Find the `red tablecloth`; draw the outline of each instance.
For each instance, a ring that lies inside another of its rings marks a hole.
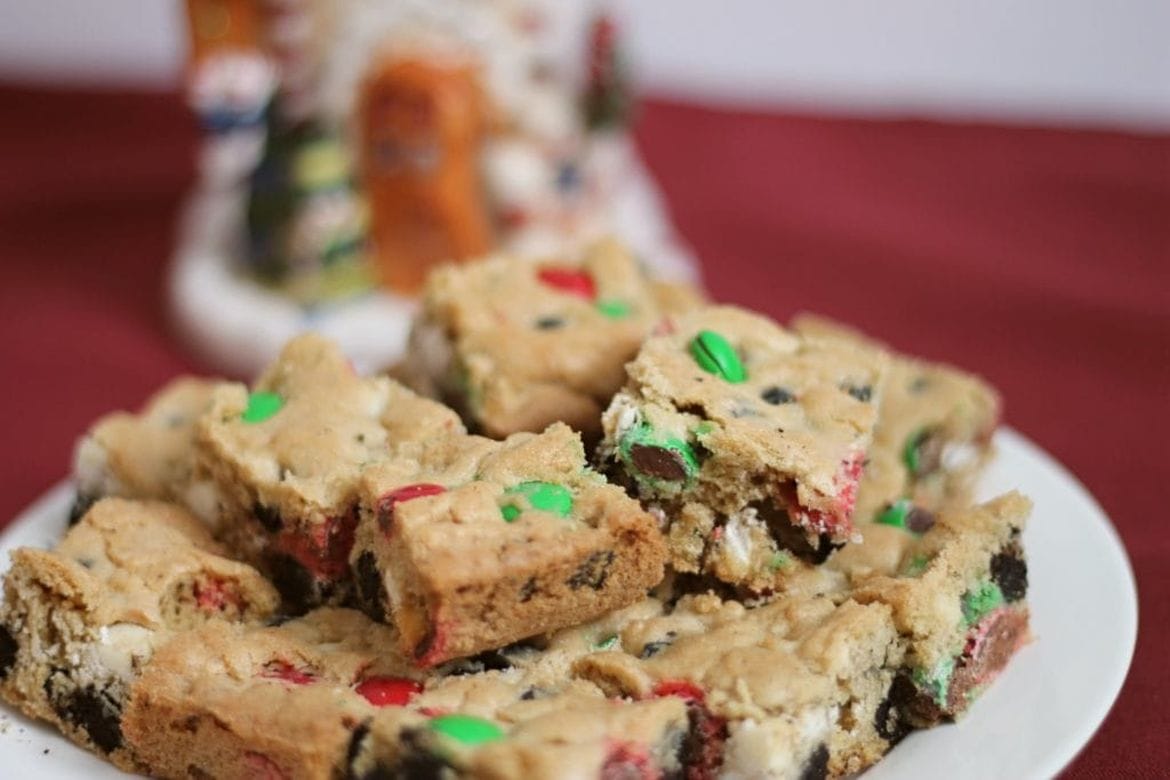
[[[783,318],[804,307],[848,320],[905,349],[982,372],[1004,391],[1008,422],[1044,446],[1075,472],[1101,501],[1126,541],[1139,581],[1141,624],[1136,660],[1121,698],[1098,735],[1068,772],[1069,777],[1165,777],[1170,760],[1170,525],[1153,489],[1170,475],[1160,453],[1170,430],[1170,138],[906,121],[881,122],[719,112],[651,100],[643,109],[638,139],[683,232],[704,259],[707,282],[715,295]],[[94,418],[109,409],[133,407],[164,380],[180,371],[198,369],[169,332],[162,289],[180,201],[192,182],[196,135],[181,103],[174,95],[57,93],[0,88],[0,388],[0,521],[9,518],[65,474],[74,437]]]

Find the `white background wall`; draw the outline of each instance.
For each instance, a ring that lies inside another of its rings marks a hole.
[[[632,56],[644,85],[658,92],[725,103],[755,103],[808,106],[859,113],[965,116],[1008,121],[1086,124],[1152,129],[1170,128],[1170,0],[626,0],[622,4]],[[0,0],[0,79],[159,86],[175,83],[183,54],[183,20],[180,0]]]

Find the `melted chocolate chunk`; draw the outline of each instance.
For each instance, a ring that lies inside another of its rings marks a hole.
[[[386,615],[386,599],[381,575],[377,568],[376,558],[371,551],[366,550],[359,555],[355,565],[355,582],[358,593],[359,602],[362,610],[374,620],[383,620]]]
[[[519,601],[522,603],[528,603],[535,594],[537,589],[535,577],[530,577],[521,588],[519,594]]]
[[[7,677],[15,663],[17,654],[19,647],[17,642],[9,630],[5,626],[0,626],[0,681]]]
[[[1028,588],[1027,567],[1026,561],[1020,556],[1021,550],[1017,547],[1010,547],[992,557],[990,567],[992,580],[1000,589],[1006,601],[1011,602],[1019,601],[1025,597]]]
[[[758,515],[764,522],[771,536],[779,548],[804,561],[815,564],[822,564],[843,543],[834,543],[826,532],[811,539],[805,530],[791,523],[787,513],[771,504],[758,502],[750,505],[757,509]]]
[[[441,780],[449,775],[450,765],[445,761],[425,748],[426,737],[419,729],[404,730],[399,737],[405,750],[390,763],[377,763],[372,767],[360,773],[355,766],[364,748],[364,744],[369,729],[360,725],[351,740],[348,753],[347,780]]]
[[[348,745],[346,757],[347,777],[354,777],[352,766],[355,760],[363,750],[365,741],[369,733],[369,720],[361,723],[353,730],[350,741]]]
[[[794,402],[796,399],[795,395],[787,389],[777,386],[770,386],[761,392],[760,397],[769,404],[774,405],[780,405]]]
[[[843,388],[850,396],[861,402],[869,402],[872,398],[872,388],[867,385],[863,386],[847,385]]]
[[[906,516],[905,523],[907,529],[914,533],[920,534],[924,533],[932,528],[936,521],[935,516],[929,511],[916,506],[909,510]]]
[[[566,324],[562,317],[554,316],[546,316],[538,319],[535,324],[536,328],[542,330],[553,330],[561,328]]]
[[[594,590],[599,590],[603,588],[608,577],[609,571],[616,554],[611,550],[595,552],[582,562],[566,583],[574,591],[586,586]]]
[[[800,780],[825,780],[828,776],[828,764],[830,756],[828,746],[822,742],[818,747],[811,755],[804,765],[800,776]]]
[[[53,709],[61,719],[83,731],[98,748],[108,754],[122,746],[123,738],[120,726],[121,705],[106,692],[91,685],[81,688],[61,690],[62,683],[66,685],[72,682],[64,670],[54,670],[45,681],[44,688]]]
[[[635,444],[630,447],[630,458],[637,470],[645,475],[669,481],[681,481],[687,478],[687,469],[681,455],[667,448],[639,444]]]
[[[101,497],[93,495],[85,495],[78,493],[71,507],[68,517],[68,526],[72,526],[76,524]]]
[[[875,713],[874,723],[875,729],[880,737],[894,746],[914,729],[909,720],[909,706],[917,696],[918,692],[911,680],[904,675],[898,675],[891,684],[886,696],[879,705]]]
[[[265,530],[271,533],[276,533],[280,531],[282,527],[282,521],[278,511],[274,508],[268,507],[257,501],[253,506],[253,515]]]
[[[291,614],[300,615],[322,602],[323,594],[319,584],[305,566],[291,556],[281,553],[271,555],[270,566],[272,582],[282,596],[285,609]]]

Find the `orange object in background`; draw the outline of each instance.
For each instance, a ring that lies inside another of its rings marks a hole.
[[[400,292],[415,292],[421,285],[428,269],[440,262],[472,258],[488,251],[494,246],[494,235],[479,167],[481,145],[487,126],[486,112],[475,69],[465,61],[396,58],[375,63],[362,87],[359,99],[360,165],[364,192],[369,204],[374,258],[382,284]]]
[[[262,15],[258,0],[187,0],[186,4],[190,31],[190,45],[189,62],[195,64],[212,54],[229,50],[256,50],[261,48]]]

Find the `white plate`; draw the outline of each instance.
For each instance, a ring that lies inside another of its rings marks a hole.
[[[1024,537],[1030,564],[1029,591],[1035,641],[1023,650],[961,723],[911,735],[866,776],[866,780],[889,778],[1049,778],[1074,758],[1103,720],[1120,689],[1130,663],[1136,637],[1137,605],[1133,576],[1123,548],[1112,526],[1093,498],[1064,468],[1018,433],[1004,429],[996,435],[998,454],[981,483],[980,496],[989,497],[1017,487],[1035,499],[1035,511]],[[33,778],[119,777],[123,774],[59,737],[54,731],[7,710],[0,721],[0,775]],[[73,495],[69,484],[54,488],[20,516],[0,538],[0,554],[18,545],[49,546],[60,533]]]

